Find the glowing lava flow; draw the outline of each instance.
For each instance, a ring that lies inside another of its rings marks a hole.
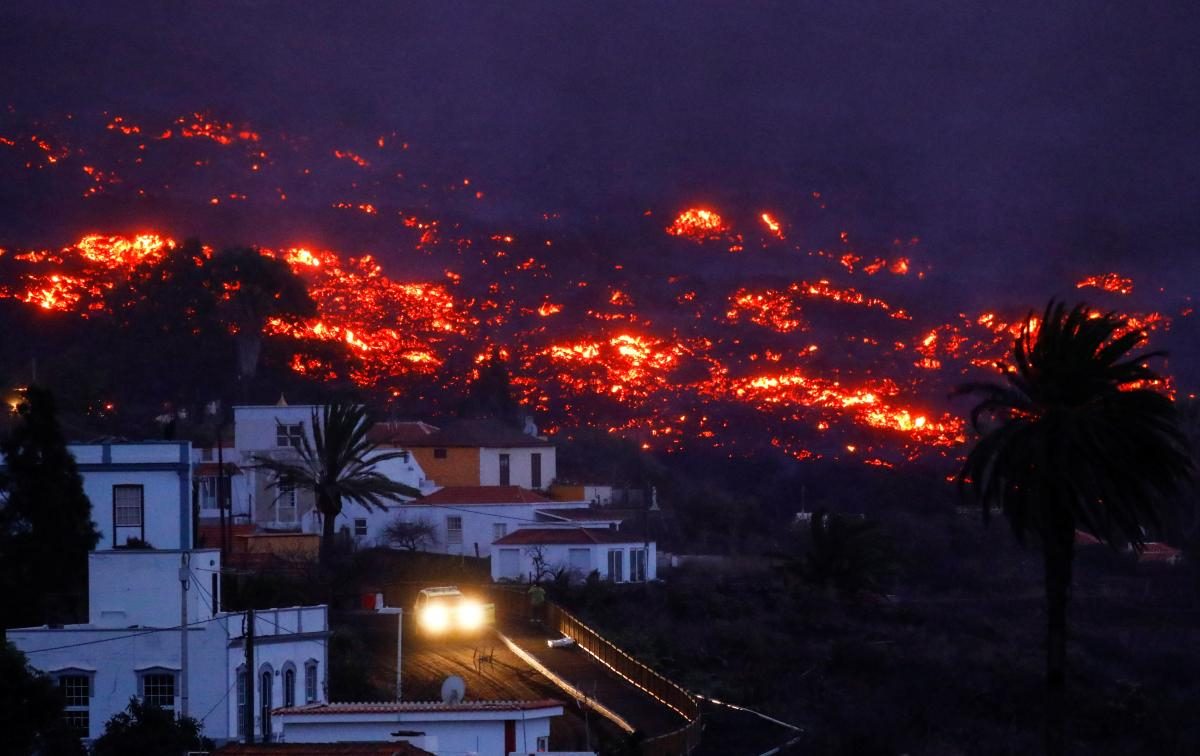
[[[720,215],[714,211],[702,208],[692,208],[684,211],[677,216],[671,226],[666,229],[667,233],[674,236],[689,238],[695,241],[701,241],[720,238],[729,229]]]

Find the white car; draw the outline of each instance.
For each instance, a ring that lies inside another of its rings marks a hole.
[[[453,634],[472,634],[480,631],[489,623],[487,606],[474,599],[464,596],[458,588],[453,586],[423,588],[419,593],[415,605],[415,615],[418,628],[422,633],[432,636],[443,636]]]

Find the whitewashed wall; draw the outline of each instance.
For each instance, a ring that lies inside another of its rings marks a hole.
[[[166,549],[190,548],[191,544],[191,451],[189,442],[148,442],[143,443],[70,445],[67,449],[75,458],[83,480],[84,491],[92,505],[92,517],[102,535],[97,547],[103,549],[123,545],[130,536],[142,538],[157,548]],[[113,529],[113,487],[117,485],[138,485],[143,487],[144,528],[131,528]]]
[[[509,485],[519,486],[523,488],[533,488],[531,477],[531,456],[536,453],[541,455],[541,482],[540,489],[546,489],[556,478],[556,450],[552,445],[543,447],[487,448],[480,449],[480,485],[500,485],[500,454],[510,454],[510,476]]]

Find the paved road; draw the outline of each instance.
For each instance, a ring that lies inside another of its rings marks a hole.
[[[602,743],[614,743],[626,738],[623,732],[602,717],[582,707],[509,650],[490,631],[477,639],[435,640],[421,639],[406,616],[403,641],[402,696],[404,700],[439,701],[442,682],[450,675],[458,675],[465,681],[467,699],[525,700],[551,698],[564,702],[564,715],[551,720],[551,749],[569,751],[595,749]],[[373,659],[374,681],[382,687],[395,687],[396,615],[364,613],[355,613],[351,621],[363,629]],[[491,662],[477,662],[479,651],[492,653]]]

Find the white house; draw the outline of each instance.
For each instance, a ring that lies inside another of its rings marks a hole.
[[[191,508],[192,483],[191,472],[191,448],[189,442],[156,441],[140,443],[73,444],[68,447],[82,476],[84,491],[92,505],[92,516],[101,534],[100,548],[122,547],[131,539],[137,539],[162,549],[190,548],[193,544]]]
[[[609,528],[552,525],[524,527],[493,541],[491,555],[491,571],[493,580],[528,580],[536,577],[536,562],[553,571],[565,567],[577,581],[596,571],[602,579],[617,582],[640,582],[656,579],[656,543],[639,539],[636,535]]]
[[[248,705],[254,707],[257,731],[271,733],[270,711],[281,703],[325,700],[328,622],[326,606],[266,610],[255,614],[255,696],[248,696],[244,659],[245,614],[219,612],[220,551],[130,550],[93,552],[89,556],[89,621],[83,624],[8,630],[8,637],[35,668],[55,678],[66,696],[68,720],[84,739],[98,738],[109,718],[126,708],[131,696],[200,719],[206,736],[221,741],[239,736],[238,712]],[[182,660],[185,641],[188,660],[185,672]],[[186,615],[181,616],[181,601],[186,603]],[[187,578],[185,593],[180,576]]]
[[[529,701],[464,701],[456,703],[428,702],[344,703],[317,704],[284,708],[274,711],[274,724],[278,741],[289,743],[334,743],[339,742],[402,741],[436,754],[502,754],[544,752],[549,750],[550,720],[564,712],[561,702],[549,699]],[[411,733],[397,736],[396,732]]]
[[[321,517],[315,508],[315,499],[311,491],[277,484],[273,473],[255,467],[255,456],[298,459],[297,451],[305,441],[313,443],[312,427],[314,416],[319,420],[324,410],[322,405],[290,405],[282,402],[275,406],[234,406],[234,457],[241,470],[240,481],[247,500],[247,509],[254,523],[267,530],[321,533]],[[352,502],[343,502],[343,511],[335,520],[335,530],[347,530],[357,543],[368,545],[379,542],[387,524],[393,520],[399,510],[399,503],[389,505],[386,510],[371,509]],[[380,451],[384,453],[401,453],[399,457],[379,462],[376,471],[392,480],[424,492],[432,492],[434,488],[415,456],[400,448],[385,444]]]
[[[432,426],[421,424],[424,428],[414,428],[414,424],[396,424],[397,435],[416,457],[427,475],[439,484],[446,486],[514,486],[537,490],[545,489],[553,483],[557,474],[555,445],[547,439],[536,435],[533,428],[515,429],[496,420],[484,418],[459,420],[426,433]]]
[[[540,511],[554,512],[561,510],[578,509],[584,506],[582,502],[552,501],[535,491],[515,486],[448,486],[399,507],[404,520],[430,523],[436,531],[435,541],[430,550],[450,554],[486,557],[491,553],[491,544],[520,527],[538,523]]]

